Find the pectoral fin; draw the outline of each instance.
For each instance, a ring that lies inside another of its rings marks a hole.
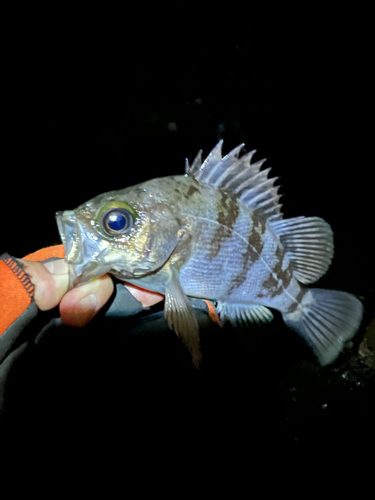
[[[191,354],[194,366],[199,367],[201,360],[201,354],[198,322],[193,309],[188,298],[181,287],[178,270],[171,266],[171,277],[169,282],[166,287],[165,298],[165,306],[164,313],[170,328],[174,330],[178,336],[185,344]]]

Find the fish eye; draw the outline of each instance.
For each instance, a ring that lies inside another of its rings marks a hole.
[[[132,228],[137,217],[137,214],[133,208],[125,202],[113,201],[103,206],[97,214],[96,219],[102,229],[106,234],[111,236],[128,233]]]
[[[127,210],[123,208],[117,208],[111,210],[104,215],[102,221],[103,229],[109,234],[113,234],[126,233],[133,227],[134,221],[131,213]]]

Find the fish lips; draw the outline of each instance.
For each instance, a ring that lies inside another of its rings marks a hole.
[[[110,271],[111,265],[98,259],[107,243],[88,231],[77,218],[74,211],[69,211],[57,212],[56,219],[58,228],[65,252],[65,259],[68,265],[69,275],[69,289],[81,285]]]
[[[79,231],[78,222],[76,217],[74,211],[60,211],[56,213],[56,220],[61,240],[64,246],[66,260],[71,263],[75,262],[79,262],[83,260],[82,250],[78,242]]]

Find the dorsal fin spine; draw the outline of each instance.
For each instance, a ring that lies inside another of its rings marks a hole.
[[[251,158],[256,151],[257,150],[253,150],[243,156],[231,165],[225,170],[223,172],[215,182],[215,186],[229,187],[231,183],[235,181],[239,177],[243,175],[246,171],[246,168],[250,168],[250,162]],[[226,183],[223,183],[223,180],[226,178],[242,164],[243,163],[245,168],[244,171],[241,171],[235,176]],[[246,165],[245,157],[249,157],[249,165]]]
[[[238,156],[240,151],[243,147],[243,144],[241,144],[228,153],[225,157],[223,157],[219,163],[213,167],[205,179],[205,183],[211,183],[211,181],[218,173],[220,178],[222,174],[220,176],[219,168],[220,166],[220,170],[223,170],[223,173],[227,173],[232,167],[234,161],[234,166],[238,161]],[[216,185],[217,181],[215,178],[212,182],[213,185]],[[226,163],[229,165],[225,168]]]
[[[244,165],[245,168],[241,171],[239,168],[240,164],[235,163],[227,173],[227,177],[234,170],[238,169],[239,171],[236,175],[231,178],[229,178],[227,182],[223,184],[223,187],[227,188],[241,180],[242,177],[246,178],[245,179],[242,184],[251,182],[256,179],[256,177],[264,172],[265,171],[259,172],[255,172],[255,174],[250,177],[247,177],[253,173],[252,168],[254,164],[250,166]]]
[[[271,169],[260,170],[263,164],[267,160],[263,159],[252,164],[251,160],[256,150],[253,150],[239,158],[243,144],[236,147],[223,158],[221,152],[223,141],[221,140],[213,149],[202,164],[199,153],[190,168],[187,168],[187,172],[195,177],[196,181],[227,191],[227,193],[236,196],[253,210],[257,210],[264,216],[273,220],[280,219],[281,205],[279,204],[278,187],[273,187],[277,178],[268,178],[268,174]],[[263,207],[268,207],[266,211]]]
[[[262,208],[263,209],[265,207],[269,204],[274,203],[277,205],[278,202],[281,197],[281,195],[278,195],[274,197],[263,202],[259,204],[258,203],[258,208]],[[262,210],[265,212],[268,210]]]
[[[234,190],[235,195],[241,191],[242,191],[241,197],[243,195],[244,197],[249,194],[254,194],[258,192],[263,192],[267,191],[267,192],[272,188],[274,183],[276,179],[272,178],[271,179],[267,179],[259,184],[255,186],[248,189],[243,189],[244,184],[240,185],[237,189]],[[265,187],[269,189],[265,190],[264,189]]]

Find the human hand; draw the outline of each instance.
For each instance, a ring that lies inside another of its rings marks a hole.
[[[25,271],[29,276],[35,287],[34,300],[39,309],[43,311],[51,309],[59,305],[60,314],[64,323],[70,326],[83,326],[88,323],[110,298],[115,288],[111,277],[107,274],[99,278],[94,279],[83,285],[68,291],[69,278],[67,265],[63,258],[44,263],[19,259],[22,263]],[[138,301],[142,303],[142,307],[149,307],[163,300],[164,296],[160,294],[144,290],[126,283],[127,288]]]

